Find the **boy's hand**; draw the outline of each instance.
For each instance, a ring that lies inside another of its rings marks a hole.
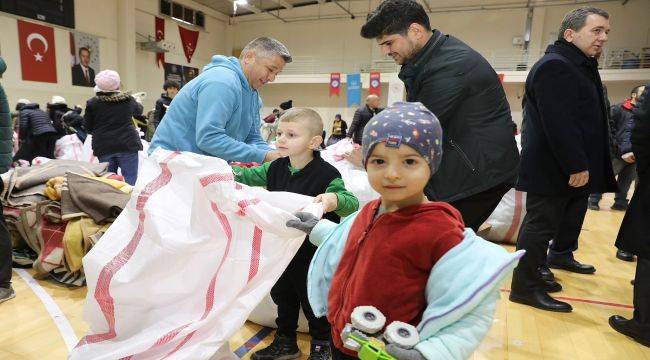
[[[297,229],[306,233],[306,234],[310,234],[310,233],[314,226],[318,223],[319,220],[320,219],[310,213],[304,212],[298,212],[294,214],[299,220],[288,220],[285,226]]]
[[[405,349],[398,346],[394,344],[389,344],[385,347],[385,351],[394,357],[399,360],[426,360],[422,354],[418,350],[414,349]]]
[[[325,193],[317,196],[314,200],[315,203],[323,203],[324,213],[329,213],[327,212],[335,211],[338,207],[338,197],[333,193]]]

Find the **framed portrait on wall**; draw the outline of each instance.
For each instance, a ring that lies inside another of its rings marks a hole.
[[[95,36],[89,34],[78,32],[70,32],[70,58],[72,85],[78,86],[95,87],[95,75],[100,69],[99,39]]]

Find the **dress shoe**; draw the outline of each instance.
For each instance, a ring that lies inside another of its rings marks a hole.
[[[626,203],[614,203],[611,207],[610,209],[612,210],[619,211],[626,211],[628,208],[628,204]]]
[[[635,280],[633,279],[630,281],[631,285],[635,285]]]
[[[650,332],[645,331],[645,332],[639,329],[638,325],[631,320],[628,320],[621,316],[616,315],[609,317],[609,323],[612,328],[618,332],[631,338],[637,342],[645,346],[650,347]]]
[[[633,262],[634,260],[634,254],[621,250],[617,250],[616,255],[617,258],[624,261]]]
[[[556,300],[550,296],[543,290],[535,290],[527,294],[519,294],[513,291],[509,297],[510,301],[548,311],[559,312],[572,312],[572,307],[570,304]]]
[[[585,274],[593,274],[596,270],[594,266],[586,264],[582,264],[574,259],[564,260],[551,262],[550,260],[548,263],[550,268],[556,269],[560,269],[576,273]]]
[[[598,211],[600,210],[600,208],[598,204],[598,203],[589,202],[588,205],[588,209]]]
[[[562,291],[562,285],[555,281],[549,281],[543,280],[543,289],[548,293],[553,293]]]
[[[553,282],[555,280],[554,275],[551,271],[547,265],[541,265],[538,269],[540,276],[542,280],[547,281]]]

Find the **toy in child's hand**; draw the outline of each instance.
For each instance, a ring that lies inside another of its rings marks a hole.
[[[294,214],[299,220],[291,219],[286,222],[286,226],[297,229],[306,233],[306,234],[310,234],[310,233],[313,228],[318,222],[319,218],[308,212],[297,212]]]
[[[385,316],[377,309],[371,306],[359,306],[354,309],[351,315],[351,322],[345,326],[341,334],[341,338],[345,348],[356,351],[358,356],[362,360],[423,360],[422,354],[413,348],[419,341],[419,335],[415,327],[409,324],[397,321],[393,322],[387,326],[383,334],[379,333],[384,327],[386,320]]]

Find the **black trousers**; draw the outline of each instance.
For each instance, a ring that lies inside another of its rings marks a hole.
[[[278,316],[275,321],[278,327],[277,334],[291,338],[296,338],[300,308],[302,307],[309,324],[309,332],[313,340],[329,341],[330,337],[330,333],[331,329],[326,317],[317,318],[314,314],[308,300],[307,293],[307,274],[310,263],[317,247],[312,244],[306,239],[286,269],[271,290],[271,297],[278,307]]]
[[[479,228],[489,217],[498,205],[505,194],[512,188],[511,184],[503,183],[485,191],[457,201],[449,202],[449,204],[455,207],[461,214],[466,227],[472,228],[476,233]]]
[[[643,330],[644,328],[650,339],[650,259],[638,257],[637,262],[635,278],[634,293],[633,301],[634,309],[633,321]]]
[[[544,196],[528,193],[526,203],[527,212],[524,218],[517,241],[517,249],[523,249],[527,251],[514,271],[512,283],[512,292],[528,293],[536,289],[540,289],[543,285],[537,268],[547,262],[547,252],[549,241],[554,240],[553,248],[560,254],[566,253],[571,254],[572,249],[577,248],[577,238],[580,232],[586,211],[588,195],[584,194],[576,196]]]
[[[12,247],[10,235],[6,225],[5,219],[2,210],[3,210],[2,203],[0,203],[0,287],[7,288],[11,286],[12,270]],[[2,178],[0,179],[0,190],[3,186]]]

